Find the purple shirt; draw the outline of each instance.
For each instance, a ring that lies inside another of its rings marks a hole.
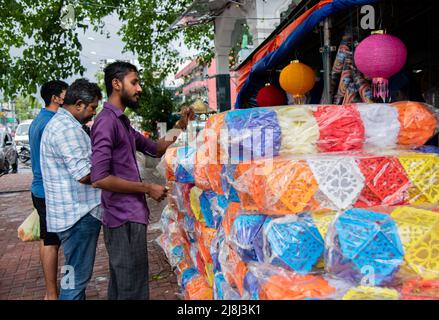
[[[110,175],[116,176],[131,181],[141,181],[138,165],[136,159],[136,150],[153,157],[157,155],[157,144],[151,140],[146,138],[131,127],[129,119],[121,110],[106,101],[102,110],[97,117],[91,130],[92,150],[92,158],[91,179],[92,183],[102,179]],[[102,192],[103,224],[111,228],[115,228],[120,226],[127,222],[135,222],[143,224],[147,224],[149,220],[149,211],[144,193],[119,193],[103,190]]]

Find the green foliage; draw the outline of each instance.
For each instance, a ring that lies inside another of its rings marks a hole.
[[[201,51],[204,58],[208,61],[212,56],[212,45],[213,29],[212,25],[205,25],[184,29],[180,31],[168,31],[168,28],[193,0],[107,0],[95,1],[35,0],[0,0],[0,81],[0,89],[6,97],[12,97],[20,93],[31,94],[36,92],[37,86],[54,78],[66,78],[76,74],[82,75],[85,71],[80,61],[81,44],[78,39],[78,33],[90,28],[103,33],[103,17],[115,13],[124,21],[120,33],[125,43],[125,50],[138,55],[140,63],[145,69],[142,78],[145,82],[157,85],[169,74],[177,72],[177,66],[182,59],[175,47],[177,40],[182,37],[187,46]],[[72,30],[64,29],[61,24],[61,9],[68,3],[74,5],[76,29]],[[12,56],[11,50],[22,54]]]
[[[163,80],[168,75],[177,72],[177,68],[183,59],[177,50],[182,45],[178,39],[182,39],[188,48],[199,50],[201,62],[209,62],[213,57],[213,25],[207,24],[168,32],[168,28],[193,1],[189,0],[98,0],[82,1],[50,0],[0,0],[0,75],[0,91],[6,97],[12,98],[17,95],[30,95],[36,92],[38,86],[49,80],[57,78],[64,79],[76,74],[83,75],[85,70],[80,61],[81,45],[78,39],[78,32],[82,32],[90,28],[103,33],[103,18],[110,14],[118,14],[124,25],[119,32],[125,44],[125,50],[137,55],[140,63],[144,68],[141,72],[141,79],[145,86],[140,109],[135,112],[144,117],[144,128],[154,131],[156,121],[166,121],[174,108],[171,93],[160,88]],[[75,12],[76,30],[64,29],[61,24],[61,10],[65,4],[72,4]],[[103,87],[103,73],[97,81]],[[21,52],[20,55],[12,55],[10,51]]]
[[[156,135],[157,122],[166,122],[169,129],[174,125],[176,120],[173,118],[172,114],[175,110],[172,95],[170,91],[166,89],[154,86],[145,87],[144,85],[139,109],[133,110],[143,118],[142,125],[142,129],[152,132]]]
[[[29,95],[27,96],[17,96],[14,100],[15,107],[15,111],[20,122],[24,120],[30,119],[34,118],[33,110],[35,109],[39,110],[43,107],[41,105],[35,97]]]

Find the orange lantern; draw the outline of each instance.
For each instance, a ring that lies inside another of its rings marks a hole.
[[[304,64],[299,62],[298,60],[294,60],[287,66],[281,71],[279,81],[281,87],[287,92],[293,95],[295,105],[296,104],[304,104],[305,100],[305,94],[309,92],[314,86],[315,82],[315,74],[312,68]]]

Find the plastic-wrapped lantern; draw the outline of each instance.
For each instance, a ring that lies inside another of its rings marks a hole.
[[[304,104],[305,100],[305,94],[309,92],[314,86],[315,82],[315,74],[313,70],[308,66],[304,64],[299,62],[298,60],[294,60],[287,66],[281,71],[279,81],[281,87],[287,92],[293,95],[295,105],[296,104]]]
[[[256,98],[258,106],[263,107],[277,106],[286,105],[287,103],[287,99],[285,93],[280,89],[275,86],[268,83],[264,87],[260,89],[258,93]]]
[[[375,34],[366,38],[359,44],[355,50],[354,57],[355,63],[357,67],[363,74],[372,79],[373,87],[373,96],[377,98],[380,97],[384,100],[388,97],[388,79],[402,69],[406,62],[407,56],[407,48],[401,40],[394,36],[386,34]]]

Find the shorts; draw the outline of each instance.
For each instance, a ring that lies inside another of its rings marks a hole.
[[[36,197],[32,194],[32,198],[33,204],[38,213],[39,217],[40,225],[40,237],[44,242],[44,246],[51,246],[55,245],[59,246],[61,243],[57,233],[47,232],[46,212],[46,208],[45,199]]]

